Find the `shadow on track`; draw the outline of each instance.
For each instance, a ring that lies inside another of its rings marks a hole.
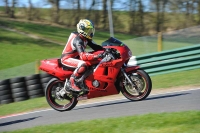
[[[42,116],[37,116],[39,117],[35,117],[24,119],[16,120],[8,122],[2,123],[0,123],[0,127],[3,126],[11,125],[14,124],[24,122],[33,120]]]
[[[153,100],[160,99],[173,97],[185,95],[189,94],[191,93],[180,93],[178,94],[172,94],[160,96],[154,96],[156,97],[153,96],[149,98],[145,99],[146,100]]]
[[[90,105],[86,105],[86,107],[78,107],[72,110],[76,110],[90,108],[99,107],[113,105],[121,104],[125,103],[136,102],[142,102],[140,101],[131,101],[127,99],[122,99],[120,100],[112,101],[108,103],[108,102],[99,103],[95,104],[88,106]],[[149,98],[147,98],[144,100],[141,101],[155,100],[159,99],[168,98],[180,96],[189,94],[191,93],[180,93],[178,94],[171,94],[160,96],[153,96]]]

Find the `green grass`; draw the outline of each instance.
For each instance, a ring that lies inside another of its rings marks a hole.
[[[199,78],[200,73],[200,69],[194,69],[196,70],[182,71],[184,72],[169,73],[169,74],[153,76],[151,77],[153,85],[152,89],[154,90],[157,89],[163,89],[171,87],[186,86],[190,85],[194,85],[198,86],[200,85]],[[24,112],[38,109],[45,108],[50,108],[46,101],[47,100],[43,97],[41,98],[37,98],[19,102],[12,103],[8,104],[0,105],[0,116],[2,116],[10,114]],[[36,103],[38,104],[35,104]]]
[[[131,50],[134,56],[135,55],[139,55],[153,53],[158,51],[157,40],[156,36],[152,37],[149,36],[145,37],[146,36],[138,38],[122,41],[124,42],[124,43],[128,45]],[[191,46],[195,45],[190,43],[184,42],[173,41],[165,39],[162,44],[162,51],[175,49],[178,48],[182,48],[187,46]]]
[[[30,34],[34,34],[40,36],[40,37],[49,38],[51,40],[52,40],[63,43],[64,44],[67,40],[68,35],[74,30],[72,29],[66,29],[58,27],[54,27],[49,25],[38,24],[34,24],[29,22],[24,22],[10,21],[6,20],[4,21],[2,20],[0,21],[1,25],[11,28],[17,29],[18,31],[22,31]]]
[[[74,29],[66,27],[50,26],[52,25],[43,24],[39,24],[27,22],[23,22],[4,20],[0,20],[0,24],[3,26],[4,26],[16,29],[20,31],[22,31],[30,34],[34,34],[44,38],[48,38],[48,39],[52,40],[65,44],[71,32],[76,31],[76,26],[74,26]],[[103,41],[110,37],[110,33],[107,31],[100,31],[96,30],[95,35],[93,39],[95,42],[99,44]],[[117,33],[116,32],[115,37],[121,39],[119,40],[124,40],[134,38],[135,36],[127,34]]]
[[[36,35],[45,38],[58,42],[62,44],[65,44],[69,35],[71,32],[76,30],[76,25],[73,30],[72,28],[64,27],[53,26],[45,24],[39,24],[28,22],[24,22],[12,21],[4,19],[3,18],[0,22],[1,25],[19,30],[27,33]],[[133,40],[136,36],[128,34],[119,33],[115,33],[115,37],[119,39],[124,41],[130,48],[134,54],[135,55],[143,54],[147,53],[156,52],[157,50],[157,36],[153,36],[141,37]],[[191,43],[184,41],[184,42],[179,39],[169,40],[166,37],[163,43],[163,50],[167,50],[187,46],[193,45]],[[107,31],[100,31],[96,30],[95,35],[93,39],[97,44],[100,44],[110,36],[110,33]]]
[[[1,29],[0,32],[1,36],[0,37],[0,65],[0,70],[3,69],[21,65],[32,62],[38,60],[60,56],[62,51],[64,47],[59,45],[43,41],[44,40],[36,40],[25,36]]]
[[[200,73],[200,69],[193,69],[195,70],[190,70],[178,72],[173,73],[165,74],[160,75],[152,76],[153,89],[163,88],[167,88],[179,86],[197,85],[200,85],[199,78]]]
[[[0,105],[0,116],[3,116],[16,113],[20,113],[30,111],[46,108],[50,108],[50,107],[47,102],[45,98],[46,97],[40,97],[42,98],[37,98],[23,101],[19,102],[18,102],[7,104]]]
[[[183,112],[167,113],[151,114],[139,115],[114,118],[101,119],[75,122],[71,123],[57,124],[45,126],[37,126],[37,127],[20,130],[13,131],[12,133],[81,133],[115,133],[167,133],[199,133],[200,129],[200,111],[185,111]]]
[[[17,29],[24,32],[37,35],[54,41],[63,43],[63,46],[47,42],[47,41],[40,40],[36,40],[26,36],[16,33],[9,31],[8,31],[1,29],[0,32],[1,36],[0,37],[0,57],[1,55],[0,62],[0,70],[17,66],[43,59],[47,58],[58,57],[60,56],[68,37],[73,30],[64,28],[49,26],[51,25],[45,25],[21,22],[10,21],[6,21],[0,20],[0,24],[8,27]],[[109,33],[107,32],[96,32],[94,39],[99,45],[101,43],[109,37]],[[120,33],[119,32],[116,36],[123,40],[124,39],[134,38],[132,36],[124,35]]]

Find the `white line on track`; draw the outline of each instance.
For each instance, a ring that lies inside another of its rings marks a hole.
[[[0,119],[5,119],[6,118],[18,116],[23,115],[31,114],[41,112],[50,111],[55,109],[44,109],[46,110],[41,110],[29,112],[21,113],[13,114],[5,116],[0,117]],[[154,94],[150,94],[150,96],[153,96],[167,94],[172,93],[183,92],[195,90],[199,90],[200,88],[196,88],[194,89],[190,89],[175,91],[165,92]],[[90,103],[77,105],[77,107],[82,106],[96,104],[107,102],[111,102],[121,100],[127,99],[125,98],[121,98],[119,99],[115,99],[103,101],[98,102],[94,102]]]

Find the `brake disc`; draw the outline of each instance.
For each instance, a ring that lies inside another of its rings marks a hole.
[[[137,86],[137,90],[140,92],[144,89],[145,85],[145,83],[143,79],[143,78],[138,75],[133,75],[130,77],[136,86]]]

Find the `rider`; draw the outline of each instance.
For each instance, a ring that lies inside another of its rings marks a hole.
[[[95,30],[94,25],[91,20],[85,19],[81,19],[77,25],[77,32],[72,32],[68,39],[68,40],[64,49],[62,53],[61,60],[61,62],[64,66],[72,68],[76,68],[70,78],[71,87],[72,91],[80,92],[82,90],[81,89],[76,83],[76,81],[84,75],[88,68],[88,66],[85,61],[88,61],[100,59],[102,58],[102,54],[94,54],[85,52],[85,49],[87,45],[91,47],[94,50],[103,50],[103,48],[99,45],[95,44],[92,40],[93,35],[94,37]],[[79,55],[80,59],[76,59]]]

